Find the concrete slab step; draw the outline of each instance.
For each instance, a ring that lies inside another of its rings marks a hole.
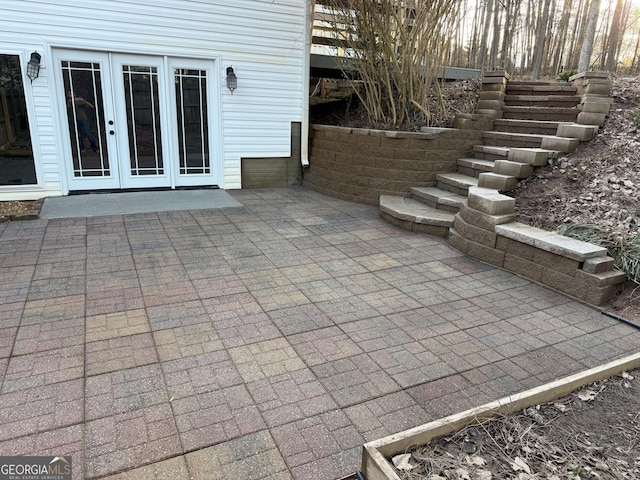
[[[565,123],[572,123],[570,122],[565,122],[542,120],[501,119],[496,119],[494,122],[494,129],[498,131],[516,133],[522,133],[539,134],[552,135],[556,134],[558,127]]]
[[[439,234],[445,236],[448,228],[452,226],[454,221],[455,214],[434,208],[414,199],[400,196],[386,195],[381,195],[379,204],[380,212],[384,218],[397,220],[396,224],[410,230],[419,231],[425,231],[435,234]],[[428,227],[432,227],[434,229],[429,231]]]
[[[517,162],[527,164],[534,166],[543,166],[547,164],[549,159],[553,158],[557,158],[563,153],[557,150],[553,150],[538,148],[513,148],[509,150],[507,159],[512,162]]]
[[[526,106],[549,107],[573,107],[578,105],[581,101],[581,97],[577,95],[571,95],[567,96],[563,95],[505,95],[504,102],[506,106]]]
[[[437,187],[461,195],[466,195],[470,186],[478,186],[478,178],[458,173],[446,173],[436,175]]]
[[[506,89],[506,95],[546,95],[571,96],[576,95],[577,89],[570,85],[566,85],[555,83],[545,83],[523,82],[521,83],[509,82]]]
[[[483,133],[483,142],[485,145],[489,145],[505,147],[541,147],[545,135],[503,132],[490,131]]]
[[[516,186],[518,182],[517,178],[513,176],[495,173],[482,173],[479,178],[478,187],[482,187],[496,190],[499,192],[504,192],[513,190]]]
[[[438,209],[453,213],[457,213],[460,209],[467,197],[452,192],[435,187],[412,187],[410,191],[411,197],[432,207]]]
[[[485,145],[475,145],[474,148],[474,157],[479,159],[490,160],[506,159],[510,148]]]
[[[507,119],[538,120],[570,122],[575,122],[581,110],[577,107],[548,107],[526,106],[504,106],[501,112],[502,118]]]
[[[457,160],[458,172],[469,176],[478,177],[480,173],[493,171],[495,160],[491,160],[476,158],[462,158]]]

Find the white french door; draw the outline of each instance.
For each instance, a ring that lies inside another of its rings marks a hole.
[[[64,90],[66,121],[68,128],[66,147],[68,153],[67,176],[70,190],[168,187],[198,185],[218,185],[221,173],[218,150],[219,143],[217,110],[212,107],[212,99],[217,98],[217,86],[213,80],[213,61],[171,58],[165,57],[60,50],[55,52],[55,59],[60,68],[62,86]]]

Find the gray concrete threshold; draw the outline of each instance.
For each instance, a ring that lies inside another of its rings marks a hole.
[[[213,189],[200,189],[196,190],[180,190],[111,193],[96,193],[46,198],[40,213],[40,219],[105,216],[170,211],[238,207],[243,206],[223,190]]]

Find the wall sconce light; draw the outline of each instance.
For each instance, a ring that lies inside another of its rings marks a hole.
[[[31,80],[31,82],[39,76],[41,56],[36,50],[31,55],[29,62],[27,64],[26,73],[27,77]]]
[[[230,66],[226,68],[226,81],[227,87],[231,92],[233,95],[233,91],[237,88],[237,78],[234,72],[234,68]]]

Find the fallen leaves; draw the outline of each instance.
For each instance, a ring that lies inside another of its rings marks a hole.
[[[516,414],[496,418],[491,421],[473,425],[412,451],[406,459],[407,470],[401,470],[401,478],[408,480],[495,480],[501,479],[524,480],[559,480],[640,479],[640,381],[636,372],[625,372],[615,377],[597,382],[579,391],[549,403],[527,408]]]

